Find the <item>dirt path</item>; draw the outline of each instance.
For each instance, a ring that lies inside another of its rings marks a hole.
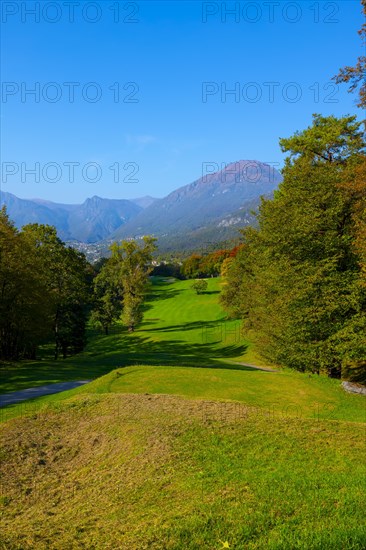
[[[51,394],[57,393],[76,388],[87,383],[92,380],[84,380],[82,381],[77,381],[56,383],[32,388],[28,388],[24,390],[9,393],[0,395],[0,407],[18,403],[26,400]]]

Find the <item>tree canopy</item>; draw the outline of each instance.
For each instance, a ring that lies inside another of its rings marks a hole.
[[[243,319],[245,329],[253,328],[262,354],[270,360],[302,371],[325,372],[332,376],[340,376],[342,371],[356,378],[365,377],[366,366],[365,219],[365,151],[360,126],[354,117],[337,118],[314,115],[312,126],[290,138],[280,140],[281,147],[288,155],[283,173],[284,178],[273,200],[263,200],[258,217],[259,229],[251,228],[243,232],[243,245],[235,260],[225,265],[225,283],[221,301],[229,314]]]
[[[80,351],[85,343],[85,328],[88,299],[88,287],[90,279],[90,268],[83,254],[65,246],[58,236],[54,227],[36,224],[31,224],[23,227],[21,231],[16,230],[3,207],[0,213],[0,286],[1,290],[0,303],[0,355],[2,359],[34,358],[39,345],[53,339],[55,346],[55,357],[62,353],[64,357],[69,353]]]

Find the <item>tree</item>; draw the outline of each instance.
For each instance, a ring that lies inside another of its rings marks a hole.
[[[362,284],[366,287],[366,199],[366,155],[360,155],[355,162],[348,166],[344,172],[342,180],[339,186],[341,190],[353,203],[353,217],[354,227],[353,238],[354,236],[353,244],[354,250],[358,257],[359,263],[361,270]]]
[[[223,262],[228,258],[236,255],[238,248],[238,246],[230,250],[220,249],[205,255],[193,254],[183,262],[182,270],[182,274],[187,278],[217,277],[220,273]]]
[[[362,108],[366,107],[366,56],[360,56],[357,61],[356,65],[354,67],[348,66],[341,68],[338,74],[333,79],[338,83],[350,83],[349,92],[353,92],[359,88],[359,101],[357,105]],[[366,44],[366,22],[364,22],[358,33],[361,37],[363,48]],[[364,17],[366,17],[366,0],[361,0],[362,10]]]
[[[334,163],[339,163],[343,165],[348,161],[353,161],[353,156],[364,151],[365,147],[362,130],[360,132],[360,123],[356,121],[356,116],[346,116],[338,119],[334,116],[324,117],[319,114],[313,114],[313,125],[301,132],[296,132],[293,137],[280,139],[281,151],[290,153],[286,160],[286,168],[290,168],[297,160],[302,161],[315,168],[316,166],[321,167],[323,162]]]
[[[202,274],[200,265],[202,260],[202,256],[197,254],[193,254],[183,262],[182,269],[182,274],[187,278],[199,278]]]
[[[208,284],[206,280],[202,279],[199,279],[195,280],[191,287],[191,288],[195,290],[197,294],[201,294],[205,292],[207,289]]]
[[[22,234],[27,241],[33,246],[42,265],[42,272],[52,311],[52,326],[55,344],[55,360],[61,352],[64,358],[69,352],[76,353],[82,350],[85,344],[85,329],[89,303],[89,289],[91,269],[83,254],[65,245],[58,237],[56,229],[52,226],[36,224],[30,224],[23,227]]]
[[[302,371],[325,372],[332,376],[339,376],[343,366],[352,363],[354,369],[359,371],[364,361],[364,326],[366,311],[366,293],[362,281],[362,260],[355,244],[360,206],[360,194],[354,188],[345,194],[344,188],[353,173],[365,197],[365,183],[356,177],[364,161],[364,145],[360,128],[354,117],[337,118],[314,115],[313,125],[302,132],[280,142],[283,151],[288,153],[283,173],[284,179],[273,200],[262,200],[258,218],[259,228],[246,230],[243,234],[244,245],[233,262],[228,265],[222,301],[228,312],[244,319],[246,328],[254,328],[260,350],[266,358]]]
[[[91,321],[94,326],[101,327],[107,336],[109,331],[110,326],[120,317],[122,309],[123,290],[121,284],[118,280],[116,270],[116,263],[106,261],[94,279],[93,286],[93,309],[91,315]]]
[[[246,267],[248,252],[247,248],[242,245],[241,246],[234,257],[231,256],[224,261],[221,268],[222,286],[222,290],[220,296],[220,301],[222,305],[227,312],[230,318],[240,319],[241,318],[246,318],[247,310],[242,306],[245,304],[247,297],[245,297],[246,289],[246,285],[244,275]]]
[[[51,332],[51,318],[50,295],[45,283],[43,265],[36,251],[22,233],[18,232],[9,218],[4,207],[0,212],[0,358],[4,359],[35,358],[37,346],[46,340]]]
[[[128,328],[128,332],[133,332],[142,319],[142,307],[149,275],[152,269],[151,263],[152,259],[152,254],[156,247],[155,245],[156,239],[146,235],[142,240],[143,243],[141,247],[136,241],[122,241],[121,244],[115,243],[111,246],[112,256],[108,263],[114,266],[116,279],[123,290],[123,304],[122,321]]]
[[[221,267],[225,259],[229,257],[231,253],[229,250],[225,250],[221,249],[213,252],[203,257],[200,263],[200,268],[202,273],[206,276],[213,276],[217,277],[220,273]]]
[[[181,264],[177,262],[172,261],[166,262],[162,261],[159,265],[155,265],[151,273],[152,276],[173,277],[179,279],[183,278],[181,271]]]

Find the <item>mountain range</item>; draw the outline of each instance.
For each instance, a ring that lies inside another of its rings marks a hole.
[[[141,237],[148,234],[159,238],[159,249],[170,250],[187,249],[198,246],[203,242],[218,241],[232,238],[240,227],[254,223],[255,217],[253,213],[258,207],[261,196],[270,197],[281,181],[283,176],[274,168],[258,161],[242,160],[227,165],[221,170],[201,177],[192,183],[177,189],[161,200],[149,196],[131,200],[121,199],[107,199],[96,196],[87,199],[81,205],[60,204],[38,199],[21,199],[8,192],[1,192],[1,205],[5,204],[10,217],[18,228],[28,223],[39,223],[55,225],[62,240],[89,243]]]
[[[145,197],[134,200],[116,199],[104,199],[96,196],[86,199],[84,203],[79,205],[61,204],[39,199],[21,199],[8,192],[1,192],[1,205],[5,204],[10,217],[18,228],[29,223],[36,223],[54,225],[57,229],[59,235],[63,240],[90,243],[97,242],[109,237],[116,230],[143,211],[144,205],[148,206],[154,202],[153,197]]]

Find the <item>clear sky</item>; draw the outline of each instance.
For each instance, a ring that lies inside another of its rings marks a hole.
[[[161,197],[180,186],[190,183],[205,173],[205,162],[220,166],[236,160],[254,159],[282,166],[283,158],[278,145],[278,137],[287,137],[309,125],[314,111],[327,115],[362,114],[344,85],[337,89],[331,78],[341,66],[354,64],[362,49],[357,31],[362,23],[360,1],[236,2],[165,1],[120,2],[111,0],[96,1],[10,2],[2,0],[2,169],[2,189],[23,198],[38,197],[59,202],[78,203],[93,195],[111,198],[132,198],[147,195]]]

